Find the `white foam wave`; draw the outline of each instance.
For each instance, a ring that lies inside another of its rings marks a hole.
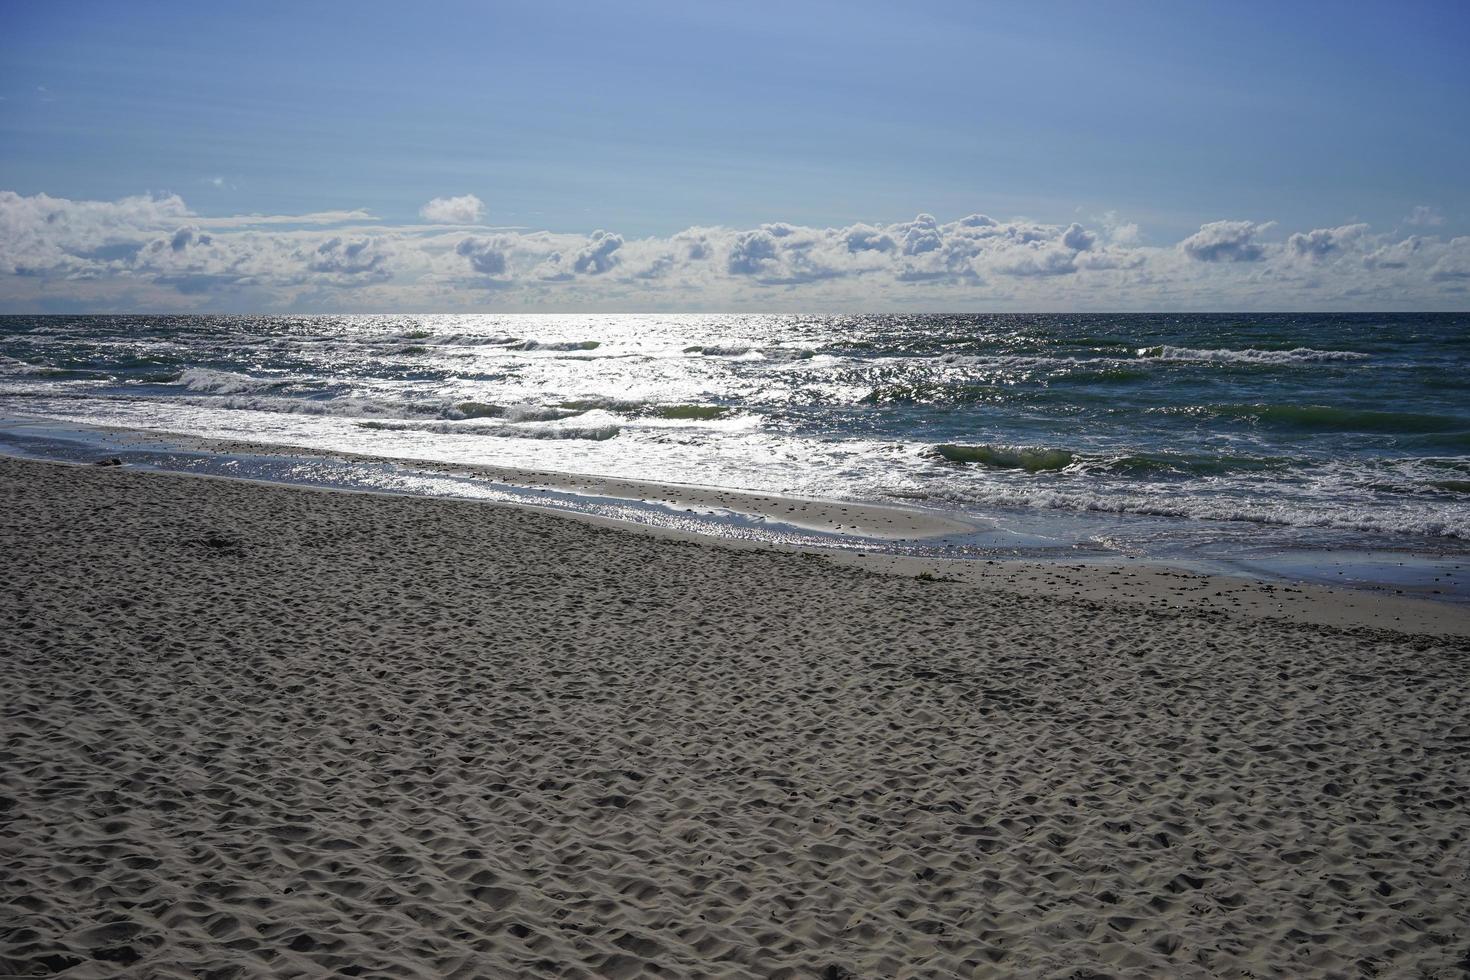
[[[601,342],[593,340],[575,341],[540,341],[529,339],[510,344],[512,349],[525,352],[536,351],[562,352],[585,351],[594,350],[601,346]]]
[[[371,418],[428,416],[447,420],[493,418],[509,422],[552,421],[580,414],[580,408],[522,403],[500,405],[464,399],[444,398],[413,399],[356,392],[331,394],[319,383],[286,378],[263,378],[204,368],[190,368],[182,372],[175,382],[198,394],[212,396],[206,399],[186,397],[180,400],[198,406],[288,414]]]
[[[301,386],[300,382],[289,378],[261,378],[233,372],[197,367],[184,369],[173,383],[179,384],[191,391],[226,395],[259,392],[278,391]]]
[[[424,432],[449,435],[469,435],[516,439],[604,441],[616,437],[622,429],[619,425],[611,422],[599,425],[511,424],[490,424],[472,421],[437,421],[367,420],[357,423],[363,428],[376,430]]]
[[[512,422],[554,421],[582,414],[584,409],[540,405],[532,403],[520,403],[504,406],[503,418]]]
[[[1139,348],[1136,353],[1137,357],[1164,361],[1240,363],[1275,365],[1338,361],[1352,361],[1368,359],[1369,355],[1360,352],[1336,350],[1321,350],[1303,347],[1288,350],[1230,349],[1199,349],[1166,345]]]
[[[1225,495],[1209,496],[1170,492],[1158,495],[1061,489],[1043,490],[1032,485],[1024,487],[959,488],[937,494],[965,507],[1002,506],[1012,508],[1122,514],[1223,522],[1230,521],[1284,527],[1332,529],[1428,538],[1470,539],[1470,508],[1448,508],[1440,505],[1397,502],[1392,506],[1375,507],[1369,504],[1346,505],[1295,499]]]
[[[397,345],[440,346],[448,347],[459,346],[507,346],[518,343],[520,339],[512,336],[496,335],[489,336],[481,335],[459,334],[434,335],[414,332],[375,338],[375,343]]]
[[[703,345],[685,348],[683,353],[694,356],[752,360],[764,360],[766,355],[748,346],[720,345]]]

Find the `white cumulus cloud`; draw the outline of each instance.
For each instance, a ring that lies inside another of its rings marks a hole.
[[[437,197],[424,204],[419,213],[428,222],[463,225],[477,224],[481,222],[485,210],[483,202],[474,194],[466,194],[461,196],[451,197]]]
[[[819,227],[776,221],[754,227],[693,227],[665,236],[631,237],[610,229],[585,234],[425,225],[386,225],[364,211],[210,217],[195,213],[177,196],[136,196],[114,201],[86,201],[0,191],[0,312],[69,306],[78,309],[258,309],[447,311],[484,308],[489,290],[497,309],[930,309],[1118,309],[1459,308],[1470,285],[1470,238],[1378,233],[1365,224],[1299,230],[1276,244],[1259,240],[1271,222],[1215,221],[1174,245],[1145,245],[1136,227],[1109,215],[1087,222],[1052,223],[975,213],[949,221],[926,213],[907,220]],[[477,200],[456,217],[482,211]]]
[[[1295,233],[1288,238],[1287,245],[1297,255],[1316,260],[1320,260],[1341,252],[1363,237],[1369,230],[1369,225],[1360,223],[1327,229],[1316,229],[1306,233]]]
[[[1265,254],[1265,246],[1255,241],[1255,236],[1270,226],[1249,221],[1222,220],[1203,224],[1199,231],[1180,242],[1179,246],[1185,255],[1194,260],[1205,262],[1252,262],[1261,260]]]

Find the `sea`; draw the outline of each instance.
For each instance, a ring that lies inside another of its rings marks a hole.
[[[84,461],[104,452],[136,465],[357,488],[498,499],[514,493],[468,471],[452,479],[416,470],[410,460],[509,466],[912,506],[965,514],[999,532],[971,541],[912,543],[966,557],[1158,560],[1314,580],[1350,582],[1465,600],[1470,540],[1470,314],[578,315],[172,315],[0,317],[0,452]],[[299,447],[312,457],[200,452],[163,434]],[[802,537],[794,530],[713,513],[690,515],[713,533]],[[593,512],[622,504],[557,493],[554,506]],[[656,523],[674,517],[635,507],[624,516]]]

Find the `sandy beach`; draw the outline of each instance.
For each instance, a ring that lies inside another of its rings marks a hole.
[[[1470,705],[1464,696],[1470,622],[1464,607],[1141,569],[931,563],[723,545],[668,533],[642,533],[506,505],[327,491],[0,458],[0,976],[727,977],[1455,977],[1470,969]]]

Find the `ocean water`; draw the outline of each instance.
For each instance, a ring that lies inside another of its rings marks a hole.
[[[410,458],[498,464],[957,509],[1032,530],[1066,529],[1054,539],[1081,551],[1203,556],[1356,550],[1460,556],[1470,552],[1470,314],[791,316],[105,316],[0,318],[0,415],[64,420]]]

